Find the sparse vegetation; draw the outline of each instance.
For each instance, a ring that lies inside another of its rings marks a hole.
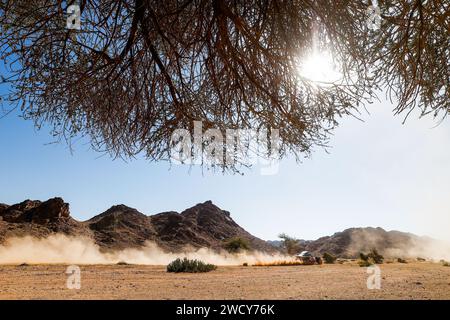
[[[81,278],[81,283],[89,286],[88,290],[79,290],[76,297],[80,299],[114,299],[119,296],[125,299],[202,299],[235,299],[239,296],[243,299],[323,299],[325,294],[327,299],[366,299],[370,297],[380,299],[450,299],[450,292],[448,282],[450,267],[445,267],[437,260],[437,264],[416,262],[415,258],[406,264],[395,263],[382,268],[382,290],[368,294],[365,288],[366,280],[370,275],[366,273],[366,268],[359,268],[355,261],[339,265],[307,266],[295,265],[291,266],[253,267],[253,261],[247,260],[248,267],[239,266],[219,267],[217,271],[205,273],[168,273],[159,266],[134,264],[130,266],[120,267],[113,265],[89,265],[88,279]],[[9,264],[1,265],[0,280],[2,284],[2,299],[60,299],[68,296],[67,289],[62,281],[67,265],[53,264],[32,264],[27,268],[20,268],[16,265]],[[111,277],[105,277],[104,274],[114,274],[114,269],[120,269],[120,274],[114,277],[114,285],[111,285]],[[415,285],[419,280],[423,285]],[[196,285],[196,279],[202,282]],[[355,281],[344,281],[351,278]],[[213,298],[210,292],[214,292]]]
[[[419,257],[415,258],[418,260],[416,261],[422,262],[426,261],[426,259]]]
[[[246,263],[243,263],[243,266],[246,266],[244,267],[248,266],[248,263],[244,262]]]
[[[442,261],[442,265],[448,267],[450,267],[450,262],[446,261]]]
[[[399,258],[398,257],[397,262],[402,263],[407,263],[407,261],[405,259]]]
[[[117,265],[128,265],[130,264],[124,261],[119,261],[118,263],[117,261]]]
[[[196,259],[192,260],[191,259],[183,258],[184,259],[177,258],[177,259],[173,261],[167,265],[167,272],[173,272],[177,273],[182,272],[194,273],[203,272],[208,272],[216,269],[217,267],[216,266],[212,264],[208,264]]]
[[[369,259],[368,255],[367,255],[363,253],[361,251],[359,255],[360,259],[360,260],[365,261],[367,261]]]
[[[380,254],[378,252],[374,247],[368,255],[369,258],[373,259],[374,263],[377,264],[382,264],[384,260],[384,257]]]
[[[250,250],[250,244],[248,240],[240,237],[236,237],[228,240],[224,243],[223,248],[229,252],[230,253],[237,253],[243,251]]]
[[[331,254],[327,252],[325,252],[322,257],[324,262],[324,263],[329,264],[334,264],[337,258],[338,257],[336,257]]]
[[[281,233],[278,237],[283,240],[282,245],[287,254],[292,255],[294,255],[300,252],[302,248],[299,240],[284,233]]]
[[[358,265],[362,267],[366,267],[375,264],[382,264],[384,260],[384,257],[380,254],[378,252],[374,247],[368,254],[365,254],[361,252],[359,255],[360,256],[360,260],[358,261]]]

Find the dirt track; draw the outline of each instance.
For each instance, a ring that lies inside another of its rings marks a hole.
[[[450,299],[450,267],[426,262],[404,264],[395,263],[381,265],[381,290],[368,290],[366,284],[367,277],[366,268],[362,268],[353,263],[338,265],[275,267],[220,267],[215,271],[204,274],[177,274],[167,273],[164,266],[110,265],[81,265],[81,290],[67,289],[66,284],[67,278],[65,265],[0,266],[0,299],[7,299]]]

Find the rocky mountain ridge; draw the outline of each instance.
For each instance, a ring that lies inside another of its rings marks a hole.
[[[40,238],[56,233],[62,233],[68,235],[89,237],[104,250],[114,249],[134,248],[144,246],[147,240],[154,242],[167,251],[177,251],[182,250],[186,247],[220,249],[226,240],[236,237],[246,238],[255,250],[272,252],[277,250],[265,241],[252,235],[238,225],[232,218],[228,211],[222,210],[210,201],[198,204],[179,213],[171,211],[148,216],[135,209],[122,204],[113,206],[104,212],[86,221],[77,221],[70,216],[69,205],[60,198],[53,198],[44,202],[33,200],[26,200],[18,204],[12,205],[0,204],[0,243],[11,237],[29,235]]]

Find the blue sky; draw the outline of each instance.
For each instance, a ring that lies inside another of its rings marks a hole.
[[[166,163],[150,163],[143,159],[128,161],[114,160],[90,150],[89,145],[80,142],[75,144],[73,154],[65,144],[48,144],[53,141],[46,128],[36,132],[32,123],[12,114],[0,120],[0,149],[2,153],[0,160],[0,202],[11,204],[28,198],[44,200],[60,195],[70,204],[72,216],[80,220],[88,219],[115,204],[123,203],[148,214],[171,210],[179,211],[209,199],[222,208],[230,211],[235,221],[255,235],[265,239],[275,239],[279,233],[284,232],[303,239],[312,239],[354,226],[378,226],[448,239],[448,229],[450,225],[450,150],[449,146],[450,126],[448,120],[435,128],[437,121],[430,118],[418,119],[414,115],[402,126],[403,117],[393,117],[391,103],[381,102],[369,106],[370,114],[363,114],[364,123],[352,118],[345,118],[331,139],[329,153],[319,149],[298,165],[290,158],[281,162],[279,173],[272,176],[261,176],[258,170],[249,171],[243,176],[203,172],[198,167],[191,170],[185,166],[170,166]]]

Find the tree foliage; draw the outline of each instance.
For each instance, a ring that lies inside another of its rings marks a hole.
[[[230,253],[238,253],[242,251],[246,251],[252,249],[248,240],[240,237],[234,237],[224,242],[223,247],[226,250]]]
[[[15,103],[39,127],[43,122],[52,124],[55,136],[70,142],[74,136],[88,135],[94,149],[108,152],[116,157],[130,157],[143,152],[149,160],[167,160],[170,156],[170,136],[176,128],[185,128],[192,131],[194,120],[203,120],[203,129],[275,128],[280,130],[280,159],[287,154],[308,155],[314,146],[325,146],[330,133],[343,115],[358,115],[362,105],[383,88],[396,103],[395,113],[407,113],[418,107],[423,114],[446,115],[450,108],[449,2],[436,0],[378,1],[382,18],[381,29],[372,32],[367,26],[367,1],[280,1],[171,0],[165,1],[123,0],[81,1],[81,30],[66,29],[66,10],[71,1],[23,0],[4,0],[0,6],[0,54],[6,66],[2,80],[11,89],[7,101]],[[321,86],[298,74],[299,62],[314,50],[329,50],[343,75],[343,80]],[[222,169],[235,172],[243,162],[226,163]]]
[[[281,233],[278,237],[283,240],[282,245],[283,249],[285,250],[287,254],[294,255],[298,253],[302,250],[302,247],[299,240],[284,233]]]
[[[334,264],[337,258],[337,257],[327,252],[325,252],[322,257],[324,262],[327,264]]]

